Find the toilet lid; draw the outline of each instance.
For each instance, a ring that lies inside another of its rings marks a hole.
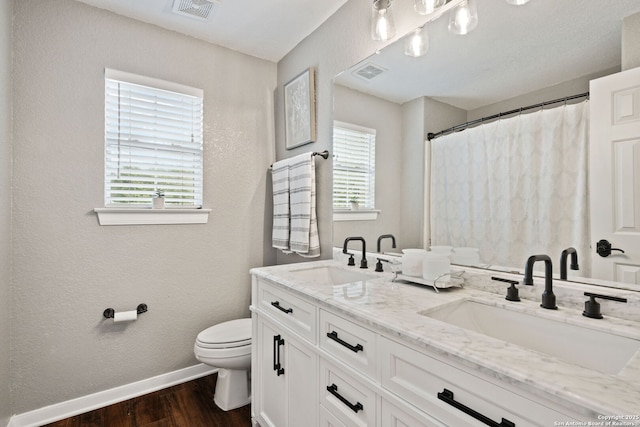
[[[208,328],[199,333],[197,337],[197,342],[204,347],[211,348],[222,348],[237,347],[251,344],[251,318],[238,319],[221,323]]]

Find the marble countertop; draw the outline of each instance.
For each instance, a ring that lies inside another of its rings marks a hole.
[[[524,300],[518,303],[507,302],[502,296],[465,286],[464,288],[453,287],[436,293],[432,288],[393,281],[393,273],[375,273],[372,268],[360,271],[372,276],[369,280],[329,287],[326,283],[298,280],[294,271],[312,267],[331,266],[359,271],[357,267],[347,267],[341,262],[326,260],[251,269],[251,273],[285,287],[343,315],[380,330],[391,336],[478,371],[532,394],[544,397],[583,415],[585,420],[601,420],[597,416],[640,416],[640,350],[635,354],[624,368],[616,375],[610,375],[569,363],[551,356],[430,318],[419,313],[462,299],[470,298],[491,305],[513,308],[517,303],[517,310],[563,322],[575,324],[640,340],[640,322],[607,316],[600,320],[585,318],[576,308],[564,308],[558,300],[560,309],[556,311],[541,309],[538,302]],[[640,420],[635,420],[635,424],[618,424],[640,426]]]

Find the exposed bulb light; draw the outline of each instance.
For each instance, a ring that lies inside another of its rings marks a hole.
[[[513,5],[523,5],[529,2],[531,0],[506,0],[507,3]]]
[[[391,5],[391,0],[374,0],[373,2],[371,26],[371,36],[373,40],[388,40],[394,37],[396,33],[395,25],[393,19],[390,7]]]
[[[419,57],[425,55],[428,50],[429,46],[429,41],[426,26],[416,29],[407,39],[405,46],[405,55],[413,57]]]
[[[414,8],[417,13],[421,15],[425,15],[433,13],[437,9],[445,4],[447,0],[415,0]],[[524,0],[527,1],[529,0]]]
[[[459,35],[464,35],[470,32],[477,26],[478,22],[477,8],[476,7],[475,0],[465,0],[453,9],[451,11],[448,29],[451,33]]]

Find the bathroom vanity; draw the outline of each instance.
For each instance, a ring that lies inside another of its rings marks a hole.
[[[469,269],[464,274],[465,286],[439,290],[395,281],[393,273],[377,273],[330,260],[252,269],[252,306],[253,337],[252,366],[252,414],[254,426],[268,427],[331,426],[487,426],[640,425],[640,321],[607,316],[602,321],[583,317],[579,308],[562,306],[572,292],[578,295],[583,291],[577,284],[558,285],[558,310],[543,310],[539,302],[526,297],[543,291],[540,282],[521,293],[522,302],[505,301],[505,284],[492,283],[489,274]]]

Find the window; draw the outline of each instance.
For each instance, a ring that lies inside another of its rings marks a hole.
[[[333,210],[350,209],[352,202],[357,202],[360,209],[375,209],[375,144],[376,130],[351,124],[335,121],[333,131],[333,148],[334,152],[333,171]]]
[[[105,207],[151,207],[154,194],[159,191],[164,193],[166,207],[196,208],[202,206],[203,169],[203,90],[114,70],[105,69]]]

